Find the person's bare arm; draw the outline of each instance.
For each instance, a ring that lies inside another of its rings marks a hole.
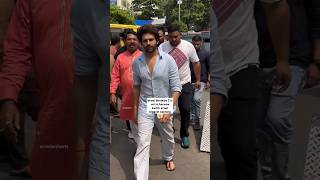
[[[313,61],[312,61],[307,69],[306,74],[306,87],[309,88],[313,87],[319,84],[320,84],[320,40],[318,39],[317,39],[313,41],[313,58],[312,56]]]
[[[205,87],[205,89],[209,89],[210,87],[210,82],[211,78],[210,75],[211,77],[210,72],[210,55],[209,53],[206,59],[205,64],[207,71],[207,81]]]
[[[288,5],[286,0],[280,0],[279,2],[269,3],[262,3],[264,8],[271,37],[273,44],[274,49],[277,56],[276,73],[276,78],[274,82],[274,86],[280,91],[286,90],[289,85],[291,78],[290,70],[288,61],[289,51],[289,10]]]
[[[196,81],[195,83],[195,87],[198,89],[200,88],[200,84],[201,70],[201,66],[199,60],[198,62],[194,62],[193,65],[194,73]]]
[[[320,61],[320,1],[318,0],[308,0],[306,9],[308,13],[308,18],[310,21],[310,33],[312,41],[313,47],[313,59]]]
[[[308,13],[308,19],[310,23],[310,36],[312,40],[312,60],[308,68],[306,73],[307,77],[307,80],[306,87],[312,87],[320,84],[320,4],[319,0],[309,0],[306,4],[306,10]]]
[[[88,167],[88,158],[85,154],[87,137],[89,137],[90,130],[94,116],[95,109],[96,105],[97,97],[98,74],[97,73],[93,75],[83,76],[75,76],[73,94],[74,103],[75,121],[76,134],[74,136],[74,140],[76,143],[77,168],[77,172],[79,180],[85,178],[87,175],[87,171],[85,171]]]
[[[176,106],[178,101],[179,95],[180,97],[180,92],[175,91],[175,92],[172,93],[173,102],[173,106]]]
[[[74,85],[74,90],[73,94],[74,98],[75,116],[77,128],[78,132],[76,133],[78,134],[80,139],[78,139],[78,147],[85,147],[86,143],[85,141],[90,129],[91,125],[94,115],[97,99],[98,73],[97,73],[93,75],[83,76],[75,76]]]
[[[212,104],[210,108],[211,121],[212,123],[216,123],[220,114],[222,107],[224,103],[224,100],[222,95],[218,94],[211,94],[210,97],[210,101]]]
[[[227,102],[228,96],[228,88],[230,88],[230,85],[226,82],[228,82],[228,78],[225,72],[225,68],[222,50],[222,48],[220,44],[218,30],[218,22],[214,13],[213,11],[212,13],[212,21],[211,19],[212,25],[211,35],[210,37],[211,41],[210,48],[211,46],[210,55],[210,76],[211,74],[210,81],[210,86],[211,84],[210,91],[210,106],[211,104],[210,111],[210,123],[213,123],[211,127],[215,127],[214,123],[215,124],[216,124],[222,108]]]

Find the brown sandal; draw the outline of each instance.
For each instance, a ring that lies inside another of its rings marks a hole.
[[[165,165],[167,170],[169,171],[173,171],[177,168],[176,167],[174,163],[173,160],[169,160],[171,161],[165,161]],[[173,164],[173,169],[172,167]]]

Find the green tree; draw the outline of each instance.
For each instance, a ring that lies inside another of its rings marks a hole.
[[[134,24],[134,18],[128,11],[121,9],[117,6],[115,5],[111,5],[110,8],[110,23],[113,24]]]
[[[137,14],[135,15],[136,19],[144,19],[149,20],[153,17],[157,17],[161,18],[164,17],[165,13],[165,9],[164,8],[167,3],[168,0],[134,0],[132,3],[132,8],[133,12],[139,12],[142,14]]]
[[[183,0],[180,9],[180,17],[181,21],[178,23],[179,15],[179,10],[177,0],[134,0],[132,3],[132,11],[136,13],[139,12],[142,14],[135,15],[136,19],[151,19],[151,17],[157,17],[159,18],[166,17],[166,24],[176,24],[183,30],[193,30],[197,31],[209,28],[209,16],[210,0]]]
[[[187,29],[190,30],[194,30],[198,31],[200,30],[207,29],[209,26],[209,15],[210,1],[206,0],[183,0],[183,1],[180,8],[180,17],[181,21],[187,25]],[[166,11],[167,23],[172,24],[169,22],[173,22],[179,19],[179,10],[178,6],[177,1],[173,0],[168,2],[167,7],[168,11]]]
[[[186,25],[185,23],[181,21],[179,22],[178,20],[174,20],[174,21],[170,23],[170,25],[174,25],[178,27],[180,31],[180,32],[184,32],[188,31],[187,23]]]

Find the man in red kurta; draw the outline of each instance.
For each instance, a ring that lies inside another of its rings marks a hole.
[[[2,112],[6,113],[7,122],[14,119],[13,115],[16,110],[15,106],[19,92],[21,89],[27,73],[31,66],[33,67],[38,86],[41,108],[38,117],[35,142],[32,153],[31,162],[31,173],[34,180],[75,180],[75,168],[73,139],[74,131],[74,116],[72,108],[72,89],[74,65],[74,59],[72,53],[72,47],[69,22],[70,14],[71,0],[58,0],[54,1],[48,0],[18,0],[9,24],[4,43],[4,60],[0,70],[0,99],[2,102]]]
[[[142,55],[142,52],[138,49],[139,43],[136,33],[132,30],[126,33],[126,44],[127,50],[120,54],[117,58],[111,72],[111,78],[110,87],[111,101],[114,105],[116,101],[115,93],[118,87],[121,87],[121,99],[120,120],[134,120],[133,114],[132,93],[133,88],[132,69],[132,64],[134,60],[138,57]]]

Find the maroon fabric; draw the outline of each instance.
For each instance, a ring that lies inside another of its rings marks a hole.
[[[173,48],[169,53],[173,58],[175,61],[177,65],[177,66],[179,70],[187,60],[188,62],[188,59],[186,55],[178,48]]]
[[[220,25],[221,25],[227,20],[240,4],[241,0],[214,0],[213,3],[213,8],[217,17],[219,24]]]
[[[4,61],[0,73],[0,99],[11,99],[16,100],[24,82],[27,73],[32,65],[37,83],[41,108],[38,117],[36,137],[31,159],[31,168],[33,180],[75,180],[76,172],[74,146],[73,138],[75,127],[71,93],[73,80],[74,59],[72,52],[71,34],[69,21],[70,17],[71,0],[18,0],[8,27],[8,29],[4,44]]]

